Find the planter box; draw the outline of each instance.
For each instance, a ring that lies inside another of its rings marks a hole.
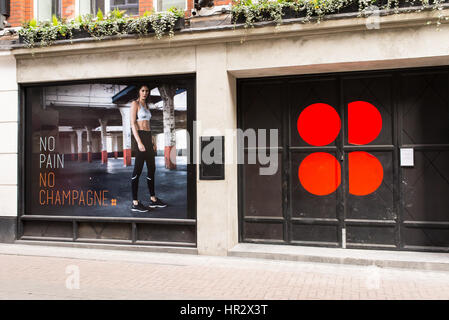
[[[306,9],[299,11],[297,11],[293,9],[290,7],[283,7],[282,12],[282,19],[289,19],[302,18],[306,16],[307,15],[307,11]]]
[[[19,35],[19,43],[26,43],[25,38],[21,35]],[[54,41],[61,40],[65,40],[68,38],[61,35],[58,35],[57,39]],[[38,35],[37,37],[34,43],[36,44],[34,45],[40,45],[41,39]]]
[[[359,4],[357,1],[356,3],[352,3],[349,5],[338,10],[338,12],[335,12],[340,14],[343,13],[349,13],[358,12],[359,10]]]
[[[231,19],[232,23],[241,24],[245,23],[246,19],[246,17],[244,15],[240,14],[236,16],[234,15],[233,14]]]
[[[283,7],[282,12],[282,19],[284,20],[289,19],[302,18],[306,16],[307,14],[307,10],[297,11],[289,7]],[[232,20],[231,18],[232,23],[240,24],[244,24],[246,22],[246,18],[244,15],[240,14],[237,16],[232,15]],[[269,12],[262,12],[262,19],[259,19],[254,22],[268,21],[272,21],[273,20]]]
[[[173,28],[174,31],[177,31],[185,28],[185,18],[181,18],[177,20],[176,21]],[[155,32],[150,23],[146,24],[147,34],[151,34]],[[136,34],[135,32],[129,33],[130,34]],[[164,31],[168,31],[168,28],[167,30]]]
[[[93,36],[85,29],[73,29],[72,32],[72,37],[68,36],[69,35],[64,36],[58,35],[58,38],[55,40],[80,39],[89,38]],[[175,31],[180,30],[185,28],[185,18],[179,18],[175,23],[173,28]],[[25,38],[21,35],[19,35],[19,43],[26,43]],[[150,24],[146,27],[148,28],[148,33],[154,33],[154,31]],[[122,24],[124,25],[119,27],[121,32],[125,32],[126,28],[126,24]],[[40,40],[38,36],[35,42],[36,47],[40,44]]]
[[[180,18],[175,22],[174,29],[175,30],[180,30],[185,28],[185,18]]]
[[[75,29],[73,30],[72,31],[72,39],[80,39],[87,38],[91,37],[90,33],[87,30],[83,29],[77,30],[79,29]]]

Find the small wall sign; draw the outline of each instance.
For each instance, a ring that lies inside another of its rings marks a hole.
[[[224,165],[225,160],[224,145],[224,136],[201,136],[200,139],[200,171],[199,169],[200,176],[200,180],[224,180],[225,178],[224,174],[225,170]]]
[[[400,165],[403,167],[409,167],[414,166],[414,149],[412,148],[400,148]]]

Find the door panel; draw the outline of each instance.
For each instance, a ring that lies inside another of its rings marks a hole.
[[[282,189],[282,179],[281,175],[282,171],[282,162],[281,155],[279,155],[278,162],[279,166],[277,172],[273,175],[260,175],[259,171],[261,167],[260,163],[252,164],[248,164],[244,166],[244,170],[246,198],[244,203],[245,207],[245,216],[262,217],[270,216],[283,218]]]
[[[416,150],[414,153],[415,166],[412,168],[402,168],[403,175],[402,188],[404,199],[404,220],[409,221],[449,221],[449,151],[420,151]]]
[[[366,102],[375,107],[381,116],[381,130],[375,139],[365,145],[393,145],[393,113],[392,84],[393,80],[391,75],[361,77],[360,76],[342,79],[342,86],[346,128],[349,125],[348,120],[348,104],[358,101]],[[362,128],[364,132],[359,132],[365,134],[369,130],[370,124],[373,120],[370,110],[366,110],[361,107],[361,111],[356,113],[351,120],[355,122],[354,124],[355,128]],[[345,145],[355,145],[348,142],[348,136],[349,130],[345,130]]]
[[[375,157],[381,164],[383,172],[381,183],[374,191],[366,195],[355,195],[350,193],[351,187],[351,181],[349,174],[353,173],[350,169],[356,169],[347,165],[347,188],[345,188],[346,204],[346,219],[388,220],[392,220],[396,219],[393,192],[394,187],[393,170],[393,153],[390,151],[386,152],[382,151],[369,151],[369,154]],[[377,181],[375,176],[370,179],[363,176],[359,178],[358,184],[362,182],[362,186],[354,186],[368,191],[374,189]],[[372,174],[372,170],[365,172],[361,169],[360,174],[365,174],[368,176]],[[363,180],[368,180],[366,182],[367,186],[363,185]],[[345,160],[347,160],[349,155],[347,152]]]
[[[400,103],[402,127],[401,134],[402,144],[449,144],[449,125],[448,72],[404,74],[401,77],[401,94]]]
[[[320,244],[324,243],[331,246],[339,246],[338,236],[339,232],[338,225],[330,225],[308,224],[298,224],[294,223],[292,227],[292,242],[299,242],[305,244]]]
[[[404,248],[415,247],[434,249],[449,246],[449,125],[449,89],[448,72],[436,72],[410,72],[401,74],[399,111],[400,119],[400,147],[413,148],[414,160],[414,167],[401,167],[401,192],[402,218],[401,230]]]
[[[387,246],[390,248],[395,248],[395,232],[396,230],[394,226],[354,226],[350,225],[346,227],[347,233],[347,243],[355,245],[374,246],[372,247],[379,245],[383,246]]]
[[[322,103],[334,107],[338,113],[338,88],[336,79],[332,78],[326,79],[316,79],[304,81],[293,82],[289,88],[290,108],[290,146],[295,147],[311,147],[312,145],[302,139],[298,131],[297,123],[300,115],[304,110],[304,109],[313,104]],[[320,115],[323,117],[317,117],[315,121],[319,122],[324,121],[323,116],[325,115]],[[336,146],[336,139],[327,145],[332,146]]]
[[[299,167],[305,158],[310,155],[310,152],[293,152],[291,155],[291,174],[290,178],[291,180],[290,184],[291,188],[291,210],[292,218],[330,218],[337,219],[337,206],[338,200],[336,191],[326,195],[320,195],[314,194],[305,189],[305,188],[301,183],[298,174]],[[329,152],[330,155],[336,156],[335,152]],[[335,173],[339,169],[334,166]]]

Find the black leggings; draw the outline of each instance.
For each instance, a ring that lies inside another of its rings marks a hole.
[[[143,167],[145,161],[147,166],[147,182],[150,194],[150,196],[155,196],[154,185],[155,163],[155,153],[154,153],[152,140],[151,131],[145,131],[139,130],[138,132],[140,139],[145,147],[146,152],[141,152],[137,147],[137,155],[136,153],[134,168],[132,176],[132,192],[133,200],[138,200],[138,192],[139,178],[142,172]]]

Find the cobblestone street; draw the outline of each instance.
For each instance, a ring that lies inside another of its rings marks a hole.
[[[7,299],[449,299],[449,272],[404,270],[381,268],[373,266],[356,266],[226,257],[211,257],[190,255],[91,249],[38,247],[32,246],[3,245],[0,249],[0,299]],[[76,276],[79,271],[79,289],[76,288]]]

